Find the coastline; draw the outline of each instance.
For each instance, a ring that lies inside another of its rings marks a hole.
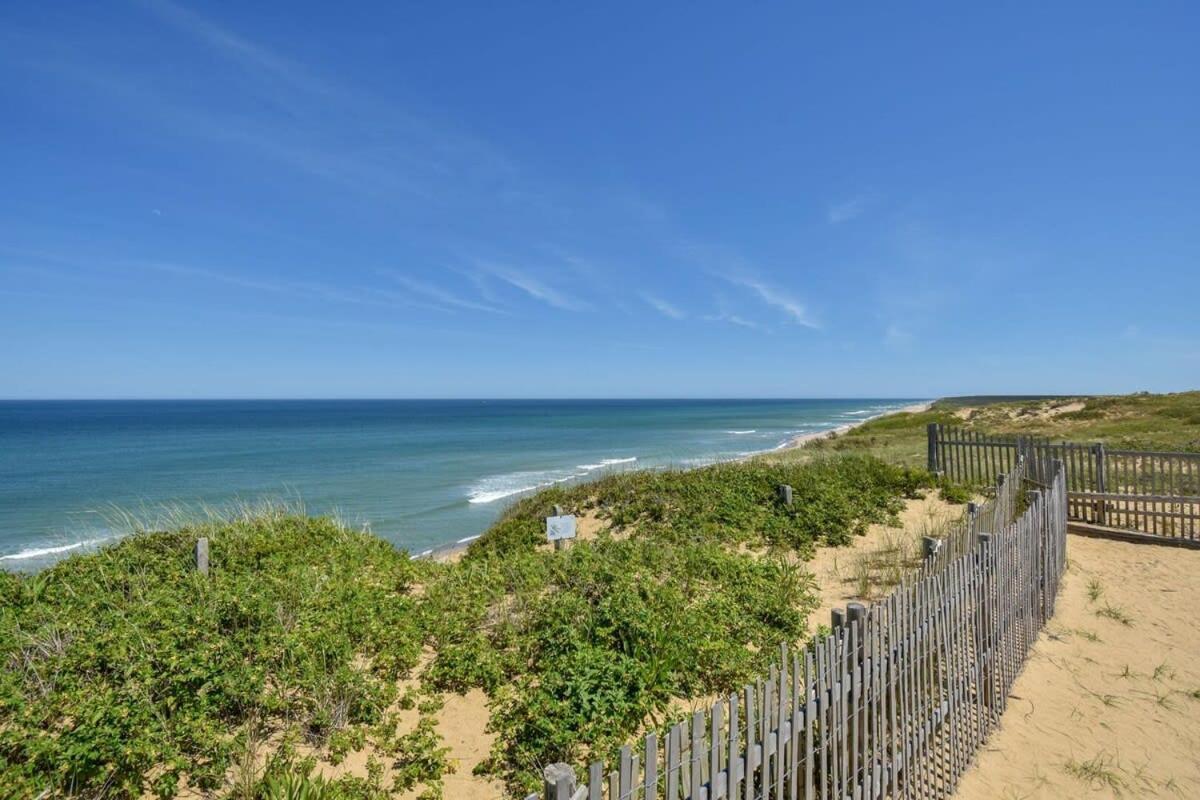
[[[867,417],[826,430],[797,435],[777,447],[725,460],[724,463],[741,462],[773,453],[805,447],[813,442],[827,439],[842,435],[868,422],[901,413],[921,413],[931,408],[935,400],[928,400]],[[482,536],[482,532],[442,546],[429,548],[410,557],[417,559],[429,559],[443,564],[458,560],[466,551],[471,543]],[[684,469],[700,469],[707,465],[688,467]],[[720,460],[712,463],[722,463]]]
[[[625,468],[685,471],[712,464],[740,462],[803,446],[812,441],[841,434],[880,416],[928,407],[910,400],[862,399],[832,401],[795,401],[796,407],[771,402],[746,406],[737,401],[635,403],[621,413],[634,415],[652,435],[646,436],[646,453],[627,443],[616,450],[582,426],[581,438],[562,435],[546,449],[545,403],[519,403],[488,416],[541,446],[551,457],[535,461],[553,466],[532,470],[497,447],[485,453],[475,476],[453,468],[453,457],[414,472],[412,451],[379,443],[380,436],[365,437],[354,427],[335,437],[338,457],[354,460],[317,482],[315,469],[273,473],[269,463],[261,475],[265,485],[278,480],[289,498],[303,496],[315,514],[338,513],[343,496],[355,502],[355,520],[371,520],[371,529],[418,558],[438,558],[464,549],[513,503],[549,485],[584,483]],[[127,471],[161,475],[147,497],[133,497],[125,485],[112,485],[112,499],[102,500],[92,481],[108,481],[109,467],[89,467],[86,453],[78,455],[88,491],[66,501],[33,482],[23,487],[31,493],[30,507],[42,515],[7,506],[0,515],[0,531],[14,531],[10,538],[0,535],[0,571],[37,572],[69,556],[109,544],[127,531],[105,522],[103,509],[142,509],[194,507],[201,514],[243,504],[240,496],[203,500],[208,487],[196,485],[206,459],[239,459],[202,439],[184,437],[177,444],[181,461],[165,471],[157,461],[136,458],[118,465]],[[253,452],[317,437],[330,438],[326,408],[318,403],[219,402],[182,415],[169,405],[152,416],[160,422],[140,434],[142,444],[153,441],[164,427],[192,432],[230,415],[252,421],[284,414],[285,437],[279,441],[245,443]],[[366,430],[387,432],[393,441],[421,441],[447,411],[440,403],[422,405],[355,403],[349,409],[373,423]],[[551,403],[551,411],[591,424],[614,416],[604,404]],[[85,403],[70,413],[99,428],[130,410],[106,405],[99,411]],[[20,463],[34,475],[76,454],[60,446],[39,449],[54,455],[45,462]],[[419,500],[416,514],[397,504],[392,484],[396,479]],[[160,452],[152,447],[129,447],[124,452]],[[468,497],[464,504],[455,493],[460,482]],[[45,431],[59,418],[52,415],[41,423]],[[280,497],[261,489],[263,500],[274,501]],[[0,441],[9,421],[0,417]],[[36,416],[44,412],[35,405],[25,412]],[[450,427],[461,437],[475,433]],[[693,428],[713,434],[695,437]],[[461,414],[463,409],[452,405],[448,411]],[[201,466],[191,470],[188,458]]]
[[[914,404],[872,416],[836,427],[829,430],[802,434],[794,437],[778,447],[775,451],[801,448],[812,442],[835,437],[846,433],[870,421],[901,413],[921,413],[930,409],[935,401],[931,400]]]

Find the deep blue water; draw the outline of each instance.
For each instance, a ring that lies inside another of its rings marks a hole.
[[[611,470],[672,465],[688,466],[774,448],[797,434],[827,429],[909,404],[912,400],[858,399],[852,400],[398,401],[0,401],[0,567],[34,570],[64,555],[113,536],[112,508],[152,511],[166,504],[213,505],[270,497],[299,497],[311,513],[335,512],[415,552],[477,535],[521,492],[556,482],[580,480]]]

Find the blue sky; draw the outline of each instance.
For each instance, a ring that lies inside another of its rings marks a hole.
[[[148,0],[105,3],[6,3],[0,11],[0,397],[913,396],[971,393],[1166,391],[1200,385],[1200,12],[1194,4],[842,4],[834,11],[808,4],[184,3]]]

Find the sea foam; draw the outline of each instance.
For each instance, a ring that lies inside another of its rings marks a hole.
[[[509,497],[541,489],[583,477],[596,470],[637,462],[637,456],[605,458],[598,462],[578,465],[574,470],[540,471],[524,471],[492,476],[482,479],[468,491],[468,502],[472,504],[482,504],[491,503]]]
[[[8,561],[29,560],[62,553],[100,543],[106,540],[102,539],[90,539],[64,545],[49,547],[24,549],[14,554],[0,556],[0,561]]]

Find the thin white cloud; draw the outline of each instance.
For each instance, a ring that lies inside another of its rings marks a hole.
[[[827,219],[829,223],[835,225],[847,222],[859,216],[864,212],[869,201],[868,197],[861,195],[842,202],[830,205],[827,211]]]
[[[479,264],[488,274],[533,298],[552,307],[562,310],[575,311],[588,310],[590,304],[574,298],[559,290],[549,286],[533,276],[512,268],[490,264]]]
[[[647,304],[654,308],[663,315],[672,319],[681,320],[687,317],[685,313],[677,307],[659,298],[652,295],[643,293],[641,297]]]
[[[782,311],[792,322],[813,329],[821,329],[820,325],[807,309],[806,305],[790,293],[755,276],[759,273],[740,253],[726,248],[685,239],[674,244],[676,251],[688,258],[698,260],[710,275],[733,285],[750,291],[766,304]]]
[[[708,315],[703,318],[711,322],[719,322],[764,332],[767,330],[763,325],[755,321],[747,319],[736,314],[720,313],[722,314]]]
[[[890,350],[903,351],[911,349],[915,337],[909,330],[895,323],[891,323],[886,329],[883,339],[884,346]]]
[[[506,313],[502,309],[466,298],[460,296],[444,288],[425,282],[417,280],[392,270],[381,270],[381,273],[408,289],[427,298],[451,307],[482,312],[500,314]]]
[[[484,191],[496,198],[516,192],[536,203],[541,191],[525,177],[519,187],[512,185],[520,169],[495,147],[445,122],[404,109],[382,96],[336,81],[171,0],[140,0],[139,5],[165,27],[178,32],[239,73],[239,88],[257,102],[233,106],[219,99],[204,98],[173,85],[171,75],[128,72],[84,58],[49,41],[48,46],[59,58],[42,60],[34,66],[104,93],[122,103],[124,114],[141,116],[176,133],[230,147],[245,148],[281,164],[368,195],[452,198],[458,195],[474,198]]]
[[[322,301],[394,309],[421,308],[440,311],[446,311],[442,307],[416,300],[404,295],[373,287],[340,287],[318,282],[274,279],[240,275],[206,268],[167,262],[132,261],[126,263],[130,266],[183,277],[221,283],[246,289],[291,297]]]
[[[789,293],[759,280],[751,278],[727,278],[730,282],[748,289],[759,297],[763,302],[784,312],[794,323],[814,329],[819,329],[820,325],[811,317],[805,305]]]
[[[298,66],[200,16],[191,10],[167,0],[139,0],[140,4],[154,13],[161,19],[188,33],[213,48],[250,67],[271,73],[292,83],[311,89],[316,87],[315,79],[303,73]]]

